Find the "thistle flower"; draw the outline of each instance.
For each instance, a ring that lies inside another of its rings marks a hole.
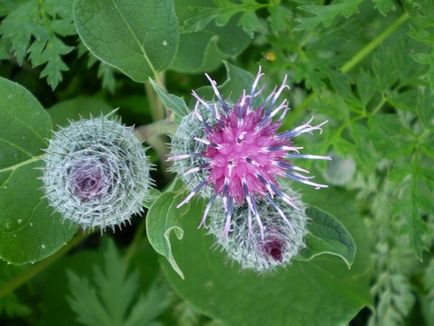
[[[223,236],[227,236],[231,227],[234,209],[245,204],[255,220],[262,238],[265,239],[265,226],[258,208],[258,202],[267,203],[276,210],[286,224],[290,224],[281,206],[288,205],[295,209],[301,209],[297,205],[296,200],[282,190],[278,179],[289,179],[319,188],[328,187],[312,181],[308,171],[293,164],[293,160],[302,159],[311,159],[330,160],[330,156],[321,156],[299,153],[302,148],[293,145],[293,139],[305,133],[317,130],[321,132],[321,128],[327,121],[317,125],[311,125],[313,119],[289,131],[277,132],[289,109],[286,99],[276,106],[276,102],[284,90],[288,88],[286,75],[281,87],[276,87],[260,105],[255,106],[254,101],[262,90],[255,91],[262,75],[260,68],[249,93],[245,90],[236,103],[232,105],[223,99],[214,80],[207,75],[218,101],[210,103],[204,100],[193,91],[193,95],[197,100],[194,110],[183,119],[172,141],[172,152],[168,160],[173,161],[173,170],[180,175],[192,192],[177,206],[180,207],[188,202],[197,194],[209,198],[200,226],[205,225],[209,211],[218,198],[222,200],[225,217]]]
[[[66,219],[78,224],[85,229],[97,227],[103,229],[123,224],[128,221],[133,214],[140,213],[143,208],[143,203],[152,182],[149,174],[150,164],[141,144],[134,135],[132,128],[124,126],[118,122],[104,117],[73,122],[68,126],[55,132],[44,157],[44,163],[42,179],[46,196],[50,205]]]
[[[214,205],[210,212],[209,233],[215,236],[217,240],[217,245],[223,249],[231,259],[237,261],[242,269],[250,269],[260,272],[269,271],[277,267],[288,265],[304,246],[304,237],[307,232],[306,226],[308,218],[305,214],[305,205],[300,199],[299,195],[284,184],[285,193],[293,200],[298,209],[289,206],[280,198],[275,199],[278,205],[281,205],[283,212],[287,218],[288,224],[283,220],[272,204],[264,199],[259,199],[257,204],[258,212],[261,217],[264,233],[262,238],[258,223],[252,223],[251,212],[248,205],[244,204],[235,208],[232,216],[232,226],[227,236],[223,237],[221,235],[224,228],[225,218],[222,210],[219,204]]]

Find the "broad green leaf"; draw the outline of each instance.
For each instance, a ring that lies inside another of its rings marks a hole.
[[[43,197],[42,184],[40,180],[43,150],[47,145],[47,139],[51,133],[51,124],[50,117],[35,98],[25,89],[21,86],[5,79],[0,79],[0,232],[0,258],[9,262],[19,264],[37,261],[51,255],[68,241],[76,231],[75,227],[63,223],[61,217],[50,209],[47,202]]]
[[[214,16],[206,14],[203,19],[198,21],[200,26],[193,31],[181,32],[180,36],[179,45],[175,58],[170,68],[176,71],[191,73],[208,71],[216,69],[221,64],[224,59],[237,56],[248,46],[251,41],[250,37],[237,25],[236,20],[232,19],[223,26],[218,26],[212,21]],[[216,10],[215,3],[211,0],[175,0],[175,6],[176,12],[182,27],[186,21],[193,19],[197,20],[198,16],[197,7],[208,8],[211,14]]]
[[[149,83],[150,82],[155,92],[156,92],[164,106],[175,114],[175,118],[178,123],[185,116],[190,113],[190,110],[185,103],[183,99],[175,95],[167,93],[167,91],[161,87],[155,82],[151,79],[149,79]]]
[[[77,120],[83,118],[97,117],[103,115],[110,113],[112,110],[111,106],[102,100],[97,98],[91,97],[83,97],[82,96],[69,100],[63,101],[56,104],[49,108],[48,113],[50,114],[53,125],[56,128],[65,126],[69,124],[68,120]]]
[[[74,4],[74,19],[79,36],[88,49],[98,58],[105,63],[118,69],[136,82],[145,82],[148,78],[165,69],[170,65],[177,49],[179,36],[177,18],[174,11],[173,0],[149,0],[145,1],[135,0],[126,1],[114,0],[76,0]]]
[[[180,44],[175,59],[170,68],[175,71],[189,73],[194,73],[212,70],[216,69],[221,63],[226,56],[218,47],[218,36],[208,31],[201,31],[199,32],[190,34],[181,34],[180,39]]]
[[[236,263],[228,262],[223,253],[213,248],[214,239],[203,230],[196,230],[203,208],[203,203],[193,201],[189,209],[178,222],[184,233],[183,241],[173,241],[173,255],[185,275],[185,280],[180,279],[167,262],[162,260],[163,269],[174,289],[182,297],[193,304],[203,313],[215,319],[221,320],[229,325],[312,325],[331,326],[347,324],[363,306],[370,304],[369,287],[370,267],[368,250],[369,242],[366,229],[351,203],[351,197],[344,195],[339,191],[317,191],[318,200],[311,196],[308,202],[324,207],[336,214],[351,233],[358,246],[358,253],[350,271],[340,258],[330,255],[321,255],[310,261],[295,261],[288,267],[269,274],[260,275],[249,271],[241,271]]]
[[[220,86],[220,90],[223,96],[235,103],[242,94],[243,90],[246,90],[246,92],[249,92],[255,78],[254,74],[241,68],[234,65],[225,61],[226,75],[227,76],[225,82]]]
[[[149,209],[156,200],[161,196],[161,192],[157,189],[153,188],[149,188],[149,193],[143,204],[144,207],[148,209]]]
[[[153,203],[148,212],[146,220],[146,226],[148,239],[154,250],[165,257],[171,266],[182,279],[184,279],[184,275],[181,269],[178,265],[173,255],[172,248],[172,244],[170,240],[170,236],[172,232],[175,234],[178,240],[183,240],[184,230],[179,225],[179,220],[183,210],[175,208],[180,201],[180,196],[184,196],[183,192],[168,191],[164,193]]]
[[[224,61],[224,63],[226,70],[226,80],[222,83],[218,85],[219,90],[222,95],[224,99],[230,103],[235,103],[239,98],[242,95],[243,91],[249,92],[255,77],[252,73],[234,65]],[[214,99],[214,93],[211,86],[203,86],[197,90],[197,93],[205,99],[210,101]],[[255,102],[263,100],[263,95],[256,96]]]
[[[349,269],[354,261],[356,253],[356,245],[351,235],[342,223],[341,223],[333,216],[315,207],[309,207],[306,212],[308,217],[311,219],[308,226],[309,233],[306,239],[306,249],[301,252],[301,259],[310,260],[320,255],[326,254],[335,255],[343,259]]]

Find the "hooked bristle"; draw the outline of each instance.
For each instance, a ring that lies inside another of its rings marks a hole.
[[[124,126],[118,122],[104,117],[73,122],[68,126],[55,132],[44,157],[43,178],[44,190],[49,203],[64,218],[72,221],[85,229],[98,227],[102,229],[119,227],[129,221],[133,214],[141,213],[143,209],[143,203],[148,193],[149,188],[152,183],[149,173],[150,164],[143,147],[130,127]]]
[[[307,233],[307,226],[308,218],[305,213],[305,206],[298,194],[284,184],[283,189],[294,201],[298,209],[286,205],[282,199],[276,198],[271,201],[260,199],[257,203],[257,213],[261,218],[261,225],[252,221],[251,209],[246,204],[236,207],[232,215],[232,223],[231,228],[226,236],[221,236],[226,226],[226,222],[221,201],[215,204],[210,213],[210,218],[207,231],[216,238],[216,246],[221,248],[232,261],[236,261],[242,269],[248,269],[261,273],[287,266],[300,251],[305,247],[304,238]],[[276,206],[280,208],[286,219],[276,210]]]

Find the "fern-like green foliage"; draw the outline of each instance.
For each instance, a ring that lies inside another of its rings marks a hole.
[[[21,302],[15,294],[10,294],[5,298],[0,301],[0,316],[4,315],[9,318],[20,317],[22,317],[30,315],[31,311],[31,309],[27,306]]]
[[[408,8],[412,16],[411,27],[409,35],[420,42],[429,46],[422,51],[413,54],[413,58],[420,63],[428,66],[429,68],[424,76],[428,81],[431,88],[434,87],[434,40],[432,36],[434,31],[434,2],[429,0],[421,0],[419,1],[410,1]]]
[[[386,16],[390,11],[394,11],[396,10],[396,6],[394,0],[373,0],[374,6],[382,15]]]
[[[431,261],[428,267],[425,272],[424,279],[424,285],[427,295],[426,313],[426,317],[427,321],[433,323],[434,321],[434,260],[431,260]]]
[[[31,0],[25,2],[19,1],[14,4],[9,4],[9,7],[5,7],[4,11],[10,10],[6,18],[1,22],[0,29],[1,42],[0,47],[14,56],[18,64],[22,65],[26,58],[29,59],[33,67],[43,66],[43,70],[39,73],[41,78],[46,78],[49,85],[54,89],[62,79],[62,72],[69,70],[62,57],[74,49],[66,44],[62,38],[76,34],[72,19],[72,3],[68,0]]]
[[[325,25],[323,26],[328,27],[339,17],[343,17],[348,18],[357,12],[360,4],[363,0],[346,0],[342,1],[335,1],[331,4],[327,6],[321,5],[315,5],[309,4],[300,6],[300,9],[304,11],[309,15],[299,20],[300,24],[299,24],[298,28],[305,30],[310,30],[320,25]]]
[[[375,215],[371,225],[371,230],[375,230],[375,237],[374,241],[375,245],[373,253],[374,263],[374,268],[376,277],[371,292],[377,302],[373,313],[368,324],[371,326],[377,325],[392,326],[404,325],[409,314],[415,303],[415,295],[411,281],[411,277],[412,267],[417,261],[408,246],[408,240],[403,234],[399,235],[399,230],[406,221],[402,218],[396,218],[393,223],[389,223],[388,219],[393,213],[393,209],[391,205],[383,205],[393,199],[394,193],[393,189],[394,185],[386,181],[379,195],[373,201],[372,208]]]
[[[225,26],[233,16],[238,15],[238,23],[246,33],[253,37],[253,33],[261,29],[261,23],[256,13],[258,9],[273,5],[263,4],[253,0],[243,0],[239,1],[225,0],[216,0],[213,2],[207,1],[202,5],[191,7],[195,15],[183,22],[183,32],[196,32],[204,29],[210,22],[215,21],[217,26]]]
[[[376,14],[365,2],[355,1],[334,1],[328,6],[307,4],[298,7],[302,12],[285,32],[279,32],[279,38],[272,43],[277,59],[270,67],[293,70],[295,81],[303,81],[304,85],[313,91],[312,101],[305,104],[311,110],[329,117],[334,128],[325,133],[321,151],[328,150],[352,159],[356,165],[355,177],[346,184],[347,189],[356,189],[358,204],[365,213],[373,238],[373,255],[375,275],[371,291],[375,301],[375,306],[369,325],[403,325],[408,324],[413,310],[417,309],[416,290],[419,275],[414,270],[432,245],[433,231],[428,221],[432,215],[432,204],[433,174],[432,161],[434,157],[432,127],[434,103],[433,93],[427,85],[433,75],[430,62],[420,62],[421,54],[426,58],[431,57],[434,44],[428,27],[433,26],[432,1],[423,5],[424,1],[404,1],[410,10],[410,19],[405,12],[396,17],[402,22],[401,26],[368,57],[354,67],[354,61],[345,61],[366,42],[362,32],[367,30],[363,20]],[[382,14],[397,12],[397,1],[374,1],[374,8]],[[384,31],[385,26],[376,32]]]
[[[178,47],[172,65],[158,71],[161,81],[170,93],[182,95],[188,104],[191,89],[201,85],[199,73],[208,72],[220,82],[224,79],[223,69],[217,70],[225,57],[238,70],[254,73],[260,64],[268,79],[268,85],[280,82],[286,73],[292,89],[284,95],[290,98],[291,110],[284,121],[284,129],[289,129],[311,116],[329,121],[319,141],[314,138],[297,139],[297,143],[317,153],[328,153],[334,157],[332,163],[319,162],[301,167],[321,172],[330,186],[346,193],[358,208],[368,226],[366,242],[370,243],[373,272],[371,280],[372,313],[358,315],[356,323],[364,326],[369,318],[370,326],[434,325],[434,265],[432,261],[434,238],[434,164],[434,0],[295,0],[157,0],[175,7],[180,34]],[[150,104],[143,110],[145,95],[142,86],[133,82],[117,68],[116,62],[107,65],[93,56],[76,35],[70,0],[2,0],[0,4],[0,54],[2,76],[31,85],[30,90],[45,103],[60,101],[85,94],[103,99],[113,106],[120,105],[124,116],[133,124],[149,123],[150,108],[160,110],[153,93],[146,94]],[[69,304],[80,322],[87,325],[146,325],[155,323],[169,302],[167,289],[158,282],[146,293],[138,283],[137,272],[129,272],[113,245],[109,244],[105,253],[105,265],[97,268],[93,278],[84,277],[75,269],[69,273],[70,289]],[[165,317],[181,325],[202,325],[209,320],[196,311],[203,310],[213,316],[220,316],[221,299],[214,298],[215,312],[202,308],[199,302],[174,303]],[[34,319],[25,303],[33,287],[25,287],[0,299],[1,318]],[[91,26],[92,32],[101,32],[119,54],[131,50],[115,36],[119,21],[107,22],[110,32],[100,26]],[[125,20],[148,37],[161,28],[141,31],[138,10],[126,11]],[[55,89],[65,75],[71,82],[68,87],[51,92],[43,86],[42,91],[35,70]],[[170,95],[168,107],[178,113],[187,108],[183,100]],[[265,302],[252,303],[252,310],[240,313],[260,317]],[[157,52],[169,45],[162,39],[144,50]],[[114,1],[79,0],[83,3],[97,3],[103,8]],[[119,0],[114,3],[144,3],[150,0]],[[223,298],[235,307],[239,303],[229,294]],[[245,72],[227,82],[233,85],[244,78]],[[282,297],[275,301],[271,303],[294,306]],[[103,91],[92,81],[98,77],[102,80],[102,88],[112,94]],[[193,298],[201,288],[185,289]],[[8,281],[0,267],[0,283]],[[239,93],[226,87],[234,100]],[[180,241],[173,241],[173,249],[184,244]],[[79,12],[86,17],[87,7],[83,6]],[[151,206],[156,197],[145,205]]]
[[[69,285],[71,293],[68,299],[71,309],[76,313],[78,321],[86,325],[93,326],[107,325],[108,326],[128,326],[151,325],[157,324],[156,319],[161,315],[171,302],[171,296],[166,284],[158,283],[153,284],[147,293],[139,293],[139,288],[138,271],[130,273],[127,270],[127,266],[118,253],[113,242],[109,242],[104,255],[104,264],[103,269],[97,267],[94,271],[94,278],[91,280],[77,275],[73,272],[68,272]]]
[[[4,317],[11,318],[24,317],[30,315],[32,311],[23,301],[16,293],[10,293],[0,299],[0,317]],[[15,273],[23,269],[19,267],[15,266],[10,266],[3,262],[0,262],[0,286],[4,285],[9,280],[13,278]]]

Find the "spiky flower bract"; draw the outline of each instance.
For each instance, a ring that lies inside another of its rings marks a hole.
[[[66,219],[73,221],[85,229],[97,227],[104,229],[108,227],[114,228],[127,222],[133,214],[142,212],[144,199],[146,198],[151,182],[149,171],[150,164],[143,147],[134,134],[133,128],[124,126],[117,121],[102,117],[92,119],[76,121],[54,133],[44,157],[43,180],[45,193],[50,205]]]
[[[197,193],[209,199],[200,225],[204,225],[210,210],[217,199],[221,199],[226,217],[222,235],[227,236],[231,227],[234,209],[246,204],[257,226],[261,237],[265,238],[265,228],[257,203],[267,203],[273,207],[288,225],[288,221],[281,206],[288,205],[295,209],[300,209],[294,199],[282,190],[279,179],[296,181],[319,188],[328,186],[311,181],[308,171],[293,164],[294,159],[312,159],[329,160],[330,156],[321,156],[299,153],[302,148],[294,145],[293,140],[300,135],[317,130],[322,131],[321,127],[326,121],[318,125],[311,125],[312,120],[288,131],[279,132],[283,119],[289,110],[286,99],[276,106],[276,103],[283,91],[287,88],[286,77],[280,87],[276,87],[260,105],[254,105],[261,91],[255,91],[262,75],[260,68],[249,92],[245,90],[236,103],[232,105],[223,99],[214,81],[207,75],[216,96],[216,101],[211,103],[206,101],[193,92],[193,96],[197,99],[194,111],[185,117],[172,141],[172,151],[169,160],[174,162],[173,168],[185,181],[191,192],[177,207],[187,204]]]
[[[275,199],[277,205],[281,206],[286,218],[286,222],[271,203],[263,199],[258,200],[257,206],[264,230],[262,235],[258,224],[254,222],[247,204],[241,205],[235,208],[232,217],[232,225],[227,236],[222,236],[225,222],[225,217],[219,200],[210,211],[209,233],[215,235],[217,245],[221,247],[231,259],[237,261],[242,269],[250,269],[259,272],[269,271],[277,267],[288,265],[304,246],[304,237],[307,232],[307,222],[308,218],[305,214],[305,205],[300,199],[299,195],[288,187],[284,186],[285,193],[291,198],[298,209],[289,206],[280,198]]]
[[[204,133],[203,126],[194,114],[189,114],[183,118],[177,130],[175,137],[172,138],[171,147],[171,155],[176,157],[187,153],[200,153],[206,149],[205,144],[196,141],[197,138],[203,137]],[[202,181],[208,177],[208,172],[205,168],[207,165],[207,159],[202,155],[192,155],[180,160],[174,161],[171,170],[179,175],[191,191],[196,188]],[[200,192],[203,197],[210,197],[212,193],[212,188],[206,185],[200,189]],[[196,109],[204,111],[201,113],[208,121],[212,119],[202,107]]]

